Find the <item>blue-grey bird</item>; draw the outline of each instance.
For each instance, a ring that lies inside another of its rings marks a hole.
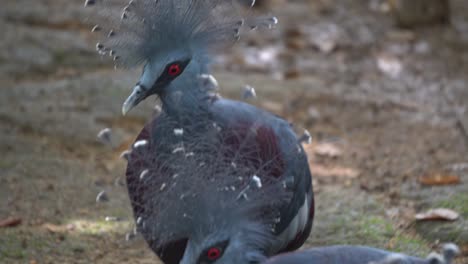
[[[224,130],[211,120],[199,120],[191,125],[185,124],[184,129],[174,129],[171,121],[167,120],[154,128],[157,135],[172,133],[178,138],[171,138],[170,142],[162,142],[152,138],[152,123],[140,134],[131,151],[127,172],[127,181],[138,230],[161,259],[166,263],[181,263],[185,264],[206,263],[230,263],[235,264],[252,263],[260,263],[270,256],[283,251],[295,249],[302,244],[309,234],[313,210],[311,207],[312,199],[303,188],[310,187],[310,178],[284,175],[285,166],[276,142],[271,138],[259,139],[264,132],[253,127],[247,132],[243,129],[237,130]],[[307,175],[308,169],[303,167],[302,160],[298,158],[298,148],[290,156],[295,158],[289,161],[298,175]]]
[[[116,1],[87,0],[85,6],[96,7],[105,19],[93,27],[93,31],[105,37],[95,46],[99,54],[112,56],[118,66],[144,65],[142,76],[121,108],[124,115],[146,98],[152,95],[158,96],[162,103],[160,115],[148,123],[139,135],[128,158],[127,185],[136,221],[146,223],[146,227],[165,223],[150,221],[161,213],[162,207],[154,208],[154,202],[171,205],[174,201],[159,195],[169,187],[165,182],[178,177],[174,170],[185,170],[180,168],[149,170],[150,166],[158,168],[166,164],[169,156],[184,153],[189,156],[202,156],[211,162],[215,161],[212,156],[223,157],[223,163],[239,171],[256,171],[255,175],[247,175],[255,185],[267,187],[271,180],[279,181],[291,195],[269,192],[270,198],[273,202],[276,195],[286,198],[261,211],[266,213],[256,222],[245,218],[245,214],[234,214],[243,208],[233,207],[219,215],[215,210],[219,205],[216,200],[212,201],[215,206],[205,215],[211,215],[225,223],[195,234],[188,232],[186,236],[167,236],[159,229],[141,231],[149,245],[165,263],[223,263],[254,263],[253,259],[299,248],[307,238],[311,230],[314,213],[312,182],[306,154],[288,122],[272,114],[245,103],[221,98],[216,91],[216,82],[210,74],[210,64],[217,51],[236,42],[242,33],[255,29],[273,27],[277,22],[276,17],[263,17],[245,16],[244,7],[235,0],[133,0],[115,11]],[[209,219],[198,218],[187,225],[170,225],[169,232],[179,233],[187,227],[195,230],[210,223]],[[194,150],[187,147],[195,139],[208,149]],[[236,173],[217,173],[218,177],[231,179],[241,177]],[[257,227],[274,220],[274,225],[266,231]],[[253,240],[261,240],[256,247],[247,234],[258,234]],[[205,206],[193,204],[195,210],[209,210]],[[242,200],[249,199],[249,194],[238,194]],[[145,155],[137,154],[139,149],[146,150]],[[278,215],[271,219],[271,212],[278,211]],[[212,154],[216,150],[223,153]],[[144,156],[152,156],[145,161]],[[237,191],[241,186],[233,186]],[[177,164],[184,165],[181,159]],[[175,218],[169,221],[178,223]]]
[[[447,244],[443,246],[442,255],[436,253],[432,253],[426,258],[420,258],[370,247],[364,246],[351,246],[345,245],[321,247],[289,253],[281,254],[273,257],[262,263],[263,264],[452,264],[454,258],[459,252],[458,247],[453,244]]]

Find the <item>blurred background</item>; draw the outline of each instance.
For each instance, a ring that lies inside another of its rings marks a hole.
[[[258,98],[249,101],[285,117],[300,128],[308,128],[314,142],[306,146],[314,179],[317,208],[312,234],[305,247],[336,244],[364,244],[424,256],[444,242],[455,242],[462,248],[466,264],[468,253],[468,0],[258,0],[257,12],[277,14],[280,22],[276,29],[263,32],[252,32],[231,49],[217,56],[213,71],[225,96],[240,100],[245,84],[255,87]],[[149,100],[126,116],[120,116],[121,105],[139,76],[139,70],[115,70],[111,62],[97,55],[82,0],[2,0],[0,18],[0,263],[154,263],[156,259],[140,237],[132,235],[133,222],[123,177],[126,163],[120,156],[152,114],[156,101]],[[112,128],[110,144],[101,144],[96,136],[103,128]]]

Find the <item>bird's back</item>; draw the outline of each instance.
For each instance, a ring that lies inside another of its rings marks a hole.
[[[294,189],[294,194],[290,201],[282,210],[282,218],[276,227],[275,233],[279,238],[279,244],[273,251],[280,252],[295,250],[301,246],[310,234],[314,213],[314,203],[312,185],[312,178],[308,164],[308,158],[290,124],[283,119],[269,112],[246,103],[227,99],[219,99],[213,103],[211,110],[215,119],[224,125],[229,131],[239,131],[240,136],[238,141],[234,141],[234,148],[240,148],[244,145],[257,145],[256,149],[262,166],[266,165],[270,167],[269,173],[265,174],[266,177],[278,177],[290,184],[290,188]],[[250,142],[246,141],[251,132],[254,136]],[[243,150],[248,153],[248,148]]]
[[[398,254],[384,250],[365,246],[354,246],[340,245],[338,246],[320,247],[287,254],[284,254],[273,257],[265,262],[263,264],[430,264],[429,260]]]

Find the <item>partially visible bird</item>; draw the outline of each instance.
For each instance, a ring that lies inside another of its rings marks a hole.
[[[321,247],[289,253],[281,254],[271,258],[261,264],[452,264],[454,258],[458,253],[458,247],[453,244],[444,245],[442,255],[436,253],[432,253],[425,259],[379,249],[365,246],[355,246],[341,245],[337,246]]]
[[[122,111],[125,114],[149,96],[156,95],[162,100],[161,115],[148,123],[138,137],[128,158],[127,185],[136,221],[147,218],[146,226],[171,223],[149,221],[148,218],[157,217],[164,207],[153,208],[155,203],[171,204],[174,200],[162,200],[161,193],[170,188],[168,181],[179,176],[173,170],[183,170],[185,160],[173,161],[177,166],[168,170],[158,169],[152,172],[145,172],[149,167],[158,168],[168,163],[172,155],[202,156],[211,163],[220,162],[212,157],[224,157],[218,167],[229,166],[238,170],[231,173],[205,173],[227,180],[237,178],[240,172],[256,171],[256,175],[249,175],[257,186],[259,182],[266,190],[272,180],[277,181],[292,194],[278,203],[274,203],[261,220],[252,224],[240,225],[228,219],[244,219],[244,217],[230,214],[243,209],[242,204],[222,211],[222,215],[214,214],[229,226],[217,225],[218,229],[209,229],[195,235],[189,232],[186,236],[175,238],[163,235],[169,232],[183,232],[184,226],[172,224],[166,231],[141,229],[143,235],[150,246],[166,263],[229,263],[254,263],[253,259],[299,248],[308,237],[311,230],[314,213],[314,205],[311,176],[305,152],[288,122],[272,114],[245,103],[221,98],[213,88],[217,83],[210,74],[210,64],[216,51],[236,42],[243,32],[261,28],[272,28],[277,22],[276,17],[254,17],[244,13],[244,7],[234,0],[132,0],[116,13],[113,8],[106,9],[108,2],[115,6],[116,1],[102,0],[87,1],[84,5],[97,7],[100,13],[106,13],[105,20],[95,26],[104,37],[95,47],[101,55],[111,55],[119,66],[132,66],[144,64],[143,72],[132,93],[123,104]],[[246,233],[268,236],[267,242],[255,246],[251,243]],[[277,221],[266,233],[261,222]],[[193,222],[201,227],[210,222],[209,213],[204,221]],[[275,201],[275,195],[282,197],[282,193],[269,192],[270,199]],[[208,149],[189,149],[190,145],[208,147]],[[194,204],[192,209],[205,210],[201,205]],[[270,218],[270,212],[278,212],[278,217]],[[220,205],[217,200],[212,200],[215,209]],[[216,255],[211,259],[206,259],[208,252]],[[252,195],[237,194],[246,199]],[[216,190],[207,188],[206,192],[210,193]],[[218,255],[218,251],[231,253]],[[138,154],[142,149],[145,155]],[[153,157],[148,161],[145,156]],[[179,219],[169,219],[174,222]]]

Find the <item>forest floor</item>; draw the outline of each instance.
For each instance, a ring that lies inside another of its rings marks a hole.
[[[391,15],[369,7],[370,1],[325,1],[293,1],[271,7],[281,22],[275,30],[250,34],[233,49],[218,57],[214,75],[219,80],[222,95],[239,99],[244,84],[255,86],[258,98],[252,102],[288,119],[300,128],[307,128],[313,136],[313,143],[307,146],[313,175],[317,207],[313,231],[305,247],[336,244],[364,244],[421,256],[439,248],[442,242],[455,242],[461,247],[466,261],[468,254],[468,18],[462,11],[468,8],[466,1],[453,1],[452,25],[404,30],[395,27]],[[123,118],[120,113],[121,105],[139,75],[138,70],[126,71],[113,69],[112,65],[95,54],[82,1],[50,0],[5,0],[0,11],[2,39],[0,45],[0,220],[10,219],[19,225],[0,228],[0,263],[154,263],[157,259],[140,237],[126,242],[125,235],[132,230],[133,221],[126,191],[122,183],[126,163],[118,157],[130,144],[142,126],[150,118],[155,101],[149,100]],[[433,208],[451,209],[460,215],[456,221],[415,221],[415,214]],[[96,138],[97,132],[106,127],[113,129],[112,147],[101,145]],[[109,194],[109,203],[96,203],[96,195],[103,189]],[[105,221],[106,216],[118,217],[121,221]]]

